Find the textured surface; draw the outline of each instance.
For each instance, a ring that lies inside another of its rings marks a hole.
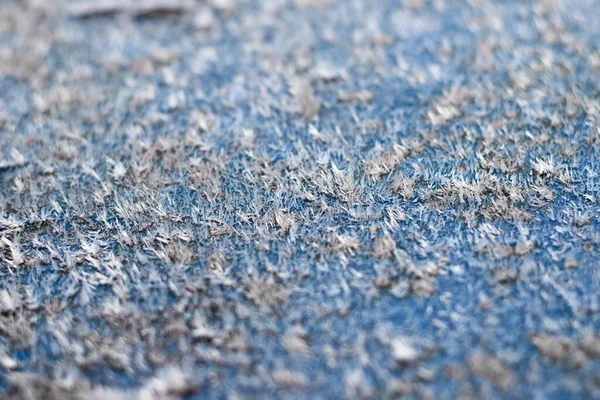
[[[73,1],[59,7],[43,1],[15,2],[3,0],[0,11],[0,389],[14,398],[139,398],[278,398],[392,398],[403,395],[419,398],[582,398],[600,395],[599,244],[600,4],[596,1],[426,1],[320,0],[95,2]]]

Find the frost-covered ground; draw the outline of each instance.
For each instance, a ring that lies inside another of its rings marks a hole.
[[[141,398],[397,398],[585,398],[600,396],[599,268],[600,256],[600,1],[385,0],[141,1],[73,0],[69,2],[0,0],[0,388],[8,398]]]

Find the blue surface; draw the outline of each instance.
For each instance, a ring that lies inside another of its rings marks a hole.
[[[600,394],[600,362],[580,344],[586,332],[598,333],[599,164],[600,64],[598,2],[414,2],[342,0],[318,8],[292,2],[239,2],[232,12],[204,4],[215,15],[209,32],[193,27],[194,11],[148,18],[120,14],[80,19],[0,4],[0,22],[17,21],[20,25],[0,24],[0,45],[12,50],[12,63],[0,57],[0,113],[12,122],[0,127],[0,206],[0,237],[20,247],[25,260],[16,266],[9,245],[0,246],[0,285],[17,304],[12,310],[0,300],[0,352],[17,361],[17,367],[0,369],[3,389],[18,398],[34,378],[60,398],[76,392],[89,397],[111,388],[127,399],[131,390],[155,389],[169,365],[180,368],[193,389],[179,393],[192,398],[396,398],[400,381],[414,398],[590,398]],[[554,362],[532,342],[543,333],[568,341],[572,354]],[[296,80],[309,87],[321,110],[311,119],[302,118],[302,101],[289,90]],[[394,361],[393,342],[398,337],[409,340],[420,356],[405,367]],[[483,372],[473,365],[476,353],[495,360],[510,381],[506,388],[486,366]],[[302,325],[309,355],[287,351],[284,339]],[[407,153],[381,175],[369,173],[378,157],[393,157],[394,145]],[[397,246],[393,258],[376,258],[372,252],[376,241],[388,234]],[[400,174],[415,180],[414,196],[406,199],[390,187]],[[196,319],[219,334],[212,341],[192,337]],[[11,329],[21,316],[33,337],[22,345]],[[344,102],[339,91],[354,92],[370,90],[373,101]],[[260,284],[265,297],[281,291],[282,301],[252,299],[251,285]],[[214,272],[209,266],[215,252],[226,257],[225,272]],[[420,298],[412,285],[423,278],[435,289]],[[456,116],[435,122],[436,107],[456,108]],[[274,216],[279,212],[293,215],[294,227],[288,232]],[[134,99],[151,86],[155,97],[136,108]],[[277,377],[277,371],[291,371],[301,380],[291,384]],[[123,371],[110,359],[114,351],[130,363]],[[305,48],[310,61],[306,70],[294,64]],[[196,113],[203,113],[211,126],[206,132],[198,126]],[[255,141],[244,142],[243,129],[253,129]],[[337,77],[318,75],[323,62]],[[552,172],[540,172],[539,161],[552,163]],[[156,49],[176,54],[164,63]],[[381,277],[389,278],[391,289],[374,284]],[[344,248],[345,237],[355,238],[356,248]],[[118,162],[127,170],[120,178],[114,171]],[[463,372],[456,379],[447,371],[453,366]],[[387,35],[389,44],[378,44],[380,34]],[[64,389],[67,376],[77,383]],[[17,163],[15,148],[26,160]],[[532,249],[514,251],[529,242]],[[26,60],[36,60],[28,73]],[[405,215],[392,222],[394,212]]]

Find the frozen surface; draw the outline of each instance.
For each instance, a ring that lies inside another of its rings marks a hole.
[[[588,398],[600,395],[599,245],[600,145],[600,5],[599,1],[377,0],[153,1],[127,2],[74,0],[66,3],[0,0],[0,387],[9,398],[244,398],[458,398]]]

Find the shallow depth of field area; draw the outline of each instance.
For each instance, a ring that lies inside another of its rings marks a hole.
[[[0,395],[9,399],[318,399],[591,398],[600,396],[599,268],[600,259],[600,1],[383,0],[199,0],[87,1],[0,0]]]

